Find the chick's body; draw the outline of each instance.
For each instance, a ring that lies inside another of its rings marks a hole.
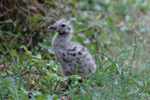
[[[77,74],[81,76],[81,77],[85,77],[96,70],[96,65],[91,55],[87,49],[83,46],[75,42],[71,41],[73,30],[72,26],[70,22],[65,20],[66,19],[59,19],[55,24],[50,26],[49,28],[51,29],[55,29],[57,32],[53,38],[52,42],[52,46],[54,50],[56,57],[60,63],[60,69],[63,75],[65,76],[74,75],[76,71],[76,70],[78,66],[78,69]]]

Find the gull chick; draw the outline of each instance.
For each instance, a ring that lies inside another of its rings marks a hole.
[[[54,24],[49,26],[48,29],[53,29],[58,32],[54,35],[54,36],[52,40],[52,46],[54,50],[56,57],[60,63],[60,69],[63,75],[64,76],[68,76],[75,75],[77,73],[78,76],[79,74],[82,78],[86,78],[91,74],[89,73],[95,72],[96,68],[96,66],[95,62],[86,47],[83,46],[76,42],[71,41],[72,36],[73,32],[73,28],[71,22],[64,19],[61,19],[57,21]]]

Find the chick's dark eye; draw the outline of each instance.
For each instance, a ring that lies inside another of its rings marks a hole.
[[[63,24],[60,26],[64,27],[67,25]]]

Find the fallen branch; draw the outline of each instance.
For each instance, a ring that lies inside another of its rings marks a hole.
[[[83,32],[92,28],[98,24],[106,19],[109,14],[114,10],[112,8],[110,11],[106,13],[102,19],[94,24],[81,30],[73,32],[76,34],[77,33]]]

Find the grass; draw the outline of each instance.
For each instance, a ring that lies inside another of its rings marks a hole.
[[[18,43],[17,40],[18,33],[20,38],[24,36],[21,33],[22,31],[18,29],[10,30],[10,32],[6,31],[0,31],[1,36],[0,37],[0,46],[4,47],[0,49],[0,70],[0,100],[8,99],[9,100],[24,100],[28,99],[37,100],[52,100],[63,99],[79,100],[77,99],[86,100],[105,100],[109,99],[128,100],[150,100],[150,58],[149,56],[150,48],[149,32],[150,34],[149,25],[149,10],[150,8],[148,4],[150,3],[148,0],[123,0],[111,1],[107,0],[107,2],[102,1],[90,0],[91,4],[84,1],[80,1],[78,0],[75,2],[72,0],[71,5],[55,1],[59,4],[67,6],[70,12],[67,14],[67,9],[65,13],[66,15],[58,8],[56,8],[56,12],[59,11],[60,16],[56,16],[57,15],[54,11],[53,17],[58,18],[64,16],[67,18],[73,23],[75,31],[85,28],[92,25],[99,20],[99,16],[103,16],[103,13],[107,12],[113,8],[113,11],[107,17],[107,19],[95,26],[91,29],[78,34],[73,36],[73,40],[85,45],[93,56],[97,65],[97,69],[95,73],[93,73],[89,79],[83,79],[83,83],[80,83],[76,80],[80,77],[76,75],[71,77],[74,81],[67,91],[63,92],[62,90],[67,81],[69,77],[62,77],[59,68],[59,63],[56,59],[55,61],[53,51],[49,46],[51,43],[51,35],[53,36],[55,32],[51,32],[50,36],[44,33],[40,32],[39,40],[43,40],[42,42],[37,40],[38,42],[36,46],[31,50],[25,45],[15,47],[14,42]],[[47,27],[48,22],[40,18],[40,24],[39,22],[38,16],[35,15],[28,18],[35,23],[30,27],[34,26],[35,29],[39,29],[39,26],[43,27]],[[28,43],[25,38],[18,40],[21,41],[19,44],[27,44],[22,41],[24,41]],[[7,20],[0,24],[8,23]],[[12,37],[12,43],[5,40],[11,40]],[[6,32],[11,34],[3,34]],[[35,25],[36,22],[39,25]],[[48,33],[47,30],[43,30]],[[16,20],[15,24],[18,22]],[[20,47],[18,50],[16,48]],[[10,21],[13,23],[13,20]],[[78,9],[77,11],[74,9]],[[16,35],[14,31],[17,33]]]
[[[137,47],[137,43],[135,38],[135,44],[128,49],[123,50],[118,53],[114,58],[108,56],[108,54],[105,54],[95,50],[94,51],[97,64],[97,68],[96,72],[92,74],[89,80],[84,79],[82,84],[77,82],[73,83],[69,90],[65,92],[62,92],[61,89],[67,78],[68,77],[61,77],[55,74],[60,72],[52,72],[52,70],[48,70],[43,67],[43,59],[37,56],[31,54],[25,47],[26,46],[22,46],[26,51],[26,63],[31,66],[27,66],[26,70],[30,70],[29,71],[28,75],[26,75],[22,76],[21,81],[20,81],[19,77],[21,77],[21,75],[17,73],[11,74],[14,76],[8,76],[2,79],[1,79],[0,83],[2,87],[1,88],[1,99],[8,98],[19,100],[19,98],[25,99],[29,98],[36,99],[34,98],[39,99],[39,100],[43,98],[48,99],[64,98],[70,98],[74,100],[79,99],[83,100],[90,99],[96,100],[109,99],[148,99],[150,98],[149,93],[150,76],[149,71],[150,62],[147,58],[147,61],[144,61],[145,64],[136,64],[143,61],[141,60],[146,60],[141,58],[140,56],[141,52],[140,48]],[[15,72],[18,72],[19,68],[15,66],[20,66],[18,65],[25,62],[23,60],[18,62],[12,55],[9,49],[7,47],[7,49],[10,54],[12,59],[17,62],[13,65],[14,67],[10,70],[15,69],[14,73]],[[40,71],[40,76],[36,79],[37,75],[34,71]],[[36,69],[32,68],[35,66],[39,66],[39,68],[34,68]],[[96,55],[101,55],[101,57],[96,57],[98,56]],[[101,58],[102,62],[99,62],[100,58]],[[24,86],[22,86],[22,82],[24,82]],[[21,88],[17,87],[21,85]],[[139,59],[136,58],[139,56]],[[55,65],[55,62],[52,63]],[[28,76],[29,77],[24,77],[24,76]],[[74,78],[76,79],[76,75]],[[36,81],[33,83],[31,82]],[[25,68],[22,69],[25,70]],[[10,95],[7,94],[12,94]]]

